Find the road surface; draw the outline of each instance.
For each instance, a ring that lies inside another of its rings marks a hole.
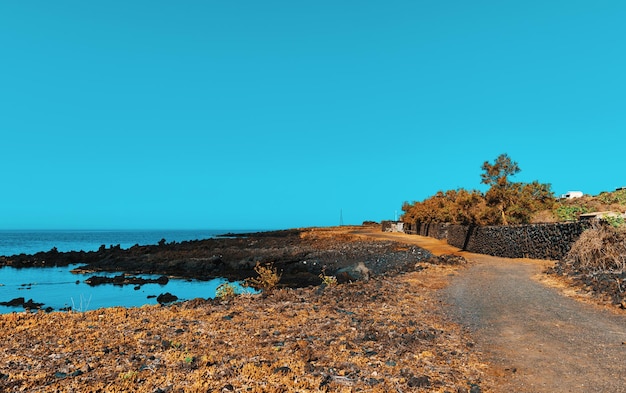
[[[452,253],[463,256],[470,261],[470,266],[451,279],[450,285],[441,291],[442,300],[449,305],[445,310],[452,319],[468,328],[476,343],[476,347],[494,367],[489,376],[496,385],[499,392],[586,392],[626,392],[626,312],[615,312],[565,296],[561,290],[543,284],[538,280],[548,261],[501,258],[463,252],[439,240],[414,235],[373,233],[372,236],[416,244],[437,254]]]

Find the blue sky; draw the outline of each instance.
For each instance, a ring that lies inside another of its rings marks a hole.
[[[20,1],[0,3],[0,174],[0,229],[253,228],[262,229],[338,225],[341,213],[346,224],[393,219],[404,201],[422,200],[443,189],[480,189],[480,165],[506,152],[523,170],[513,180],[549,182],[557,195],[573,189],[592,194],[626,185],[624,147],[626,143],[626,1],[325,1],[112,1]]]

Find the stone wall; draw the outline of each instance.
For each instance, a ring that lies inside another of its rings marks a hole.
[[[445,223],[417,224],[416,228],[419,235],[443,239],[449,244],[470,252],[512,258],[525,258],[559,260],[563,258],[580,235],[590,224],[583,222],[570,222],[568,223],[553,223],[503,226],[472,226],[454,225]]]
[[[445,223],[418,223],[414,226],[417,228],[416,231],[418,235],[433,237],[439,239],[446,239],[448,236],[448,229],[451,224]]]

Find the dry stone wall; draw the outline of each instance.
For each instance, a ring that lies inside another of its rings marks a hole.
[[[422,236],[427,236],[439,239],[447,239],[448,235],[448,228],[452,225],[447,223],[418,223],[414,226],[417,228],[416,233]]]
[[[590,224],[583,222],[569,222],[567,223],[553,223],[503,226],[471,226],[455,225],[444,223],[432,223],[428,224],[418,223],[415,226],[417,234],[446,240],[448,244],[470,252],[512,258],[525,258],[559,260],[563,258],[580,235]]]

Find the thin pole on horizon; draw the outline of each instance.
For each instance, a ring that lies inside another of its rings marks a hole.
[[[343,220],[343,216],[342,209],[340,209],[340,215],[339,226],[343,226],[344,225]]]

